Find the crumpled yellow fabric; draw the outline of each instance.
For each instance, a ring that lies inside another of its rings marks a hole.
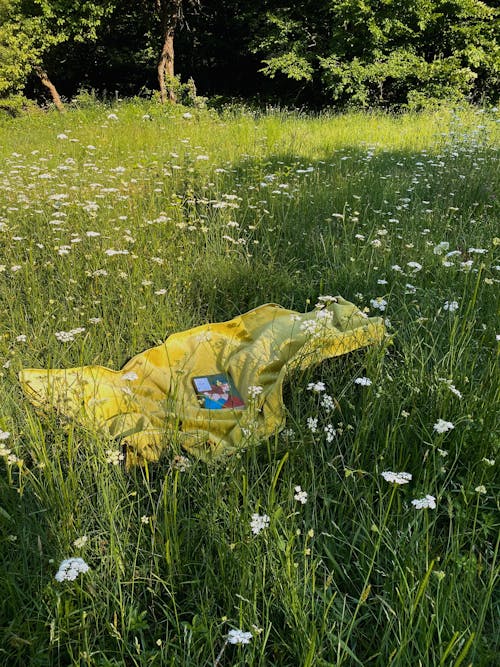
[[[232,453],[282,429],[285,423],[285,409],[282,396],[283,380],[289,371],[307,368],[327,358],[338,356],[381,340],[385,334],[382,318],[367,318],[357,307],[340,297],[325,297],[320,306],[308,313],[298,313],[274,304],[263,305],[226,322],[206,324],[170,335],[164,343],[141,353],[129,360],[121,370],[116,371],[100,366],[89,366],[67,369],[26,369],[20,372],[21,385],[33,404],[41,408],[55,408],[58,412],[90,429],[121,440],[127,444],[127,465],[156,460],[176,437],[188,452],[206,461]],[[231,376],[246,405],[237,409],[212,410],[201,408],[192,383],[193,377],[227,372]]]

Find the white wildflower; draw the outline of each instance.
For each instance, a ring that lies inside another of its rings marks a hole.
[[[122,380],[129,381],[133,381],[137,379],[139,377],[137,373],[133,371],[128,371],[122,375]]]
[[[270,517],[265,514],[261,515],[254,513],[250,522],[250,526],[253,534],[258,535],[260,532],[268,527],[270,523]]]
[[[413,261],[411,261],[407,263],[407,265],[414,273],[418,272],[422,269],[422,265],[420,263]]]
[[[298,485],[294,487],[295,492],[294,497],[294,499],[302,504],[307,504],[308,494],[307,492],[302,490],[300,485]]]
[[[442,241],[434,247],[433,252],[433,253],[437,255],[441,255],[449,250],[449,243],[445,241]]]
[[[382,297],[378,297],[370,300],[370,304],[372,307],[381,311],[385,311],[388,302],[384,299]]]
[[[405,472],[399,472],[385,471],[380,474],[386,481],[390,483],[394,483],[400,485],[407,484],[412,478],[412,474]]]
[[[326,435],[326,439],[328,443],[330,443],[334,441],[336,435],[336,431],[333,426],[332,424],[329,424],[324,427],[324,431]]]
[[[300,327],[301,331],[304,331],[306,334],[313,335],[317,334],[320,323],[316,320],[315,320],[309,319],[311,320],[307,320],[303,321]]]
[[[113,465],[119,465],[121,461],[123,461],[125,457],[123,453],[119,450],[108,449],[106,452],[106,462]]]
[[[11,433],[6,431],[0,430],[0,440],[6,440],[10,437]]]
[[[327,394],[323,394],[320,403],[321,407],[322,407],[329,411],[333,409],[335,407],[333,398],[329,395]]]
[[[444,310],[450,312],[450,313],[456,311],[459,307],[459,305],[457,301],[446,301],[443,307]]]
[[[85,331],[85,328],[80,327],[67,331],[63,331],[55,332],[55,338],[61,342],[70,342],[74,340],[75,336]]]
[[[228,632],[227,639],[227,643],[238,645],[249,644],[252,638],[252,632],[246,632],[240,629],[233,629]]]
[[[0,456],[4,457],[8,457],[11,453],[11,449],[7,447],[2,443],[0,443]]]
[[[90,569],[86,562],[79,557],[62,560],[58,571],[55,576],[55,579],[60,582],[67,580],[71,581],[75,580],[80,573],[86,573]]]
[[[172,469],[178,470],[181,472],[185,472],[191,465],[191,461],[186,457],[182,455],[176,455],[173,460],[171,464]]]
[[[249,398],[254,399],[263,392],[263,387],[259,385],[253,385],[248,387],[248,394]]]
[[[359,377],[354,380],[354,383],[359,385],[362,386],[370,386],[372,383],[371,379],[367,377],[363,376]]]
[[[326,388],[324,382],[320,381],[316,382],[312,382],[307,385],[307,389],[314,392],[321,392],[325,391]]]
[[[475,491],[479,494],[486,494],[487,492],[486,488],[484,485],[480,485],[476,487],[475,486]]]
[[[78,549],[80,549],[84,547],[88,541],[88,537],[87,535],[83,535],[73,541],[73,546],[74,546]]]
[[[454,424],[451,422],[446,421],[441,419],[437,419],[439,420],[434,424],[433,430],[440,434],[448,431],[454,428]]]
[[[413,506],[417,509],[435,509],[436,507],[435,497],[431,495],[427,494],[424,498],[418,499],[414,499],[411,501]]]
[[[307,419],[307,426],[309,430],[313,433],[317,433],[318,420],[317,418],[309,417]]]

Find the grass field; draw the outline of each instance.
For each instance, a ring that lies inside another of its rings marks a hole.
[[[498,365],[499,201],[499,112],[470,110],[396,116],[358,114],[310,117],[280,112],[208,111],[124,103],[0,121],[0,389],[0,664],[8,666],[273,665],[295,667],[350,665],[492,666],[499,663]],[[32,408],[18,385],[19,369],[99,364],[118,369],[133,355],[190,326],[229,318],[272,301],[301,312],[312,309],[320,295],[341,295],[372,315],[386,318],[387,342],[327,362],[290,378],[285,388],[288,427],[278,436],[211,466],[191,458],[179,465],[180,451],[174,441],[158,463],[125,471],[116,461],[117,444]],[[56,577],[62,560],[80,556],[89,569],[72,580]],[[382,473],[411,473],[410,481]],[[252,530],[253,514],[266,518]],[[307,389],[321,381],[325,391]]]

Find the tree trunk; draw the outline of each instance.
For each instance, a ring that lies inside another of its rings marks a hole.
[[[55,86],[51,81],[48,76],[46,71],[42,67],[37,67],[35,70],[37,75],[40,79],[42,83],[49,91],[51,95],[54,104],[58,111],[62,113],[66,110],[63,104],[59,94]]]
[[[164,41],[157,69],[158,73],[158,78],[160,90],[160,98],[162,105],[166,102],[168,97],[169,101],[175,103],[176,99],[174,90],[171,86],[167,87],[166,82],[166,77],[170,78],[174,77],[174,27],[169,27],[164,37]]]
[[[171,86],[167,86],[166,79],[174,76],[174,35],[177,26],[182,19],[182,6],[183,0],[156,0],[156,6],[160,19],[163,41],[161,52],[157,67],[161,103],[164,104],[168,99],[172,102],[176,102],[175,93]]]

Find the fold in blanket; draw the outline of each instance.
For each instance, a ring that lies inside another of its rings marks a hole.
[[[286,422],[282,394],[283,380],[290,371],[307,368],[322,361],[380,341],[385,334],[382,318],[367,318],[357,307],[340,297],[323,299],[322,305],[309,313],[298,313],[274,304],[266,304],[226,322],[207,324],[171,335],[163,344],[145,351],[129,360],[119,372],[100,366],[89,366],[67,369],[26,369],[20,372],[20,383],[32,403],[39,408],[50,408],[92,430],[123,441],[127,446],[127,465],[156,460],[175,438],[188,452],[206,461],[232,453],[281,430]],[[206,406],[219,407],[210,391],[212,382],[227,401],[222,409],[212,409]]]

